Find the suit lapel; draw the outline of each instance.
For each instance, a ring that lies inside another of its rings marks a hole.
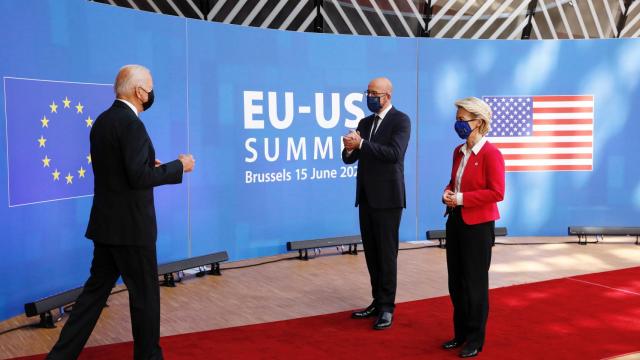
[[[369,141],[371,141],[373,137],[371,135],[371,131],[372,129],[375,116],[376,115],[371,115],[365,119],[366,121],[365,129],[365,134],[362,134],[366,137],[362,137]]]
[[[462,184],[468,184],[474,181],[478,174],[478,165],[480,156],[482,149],[476,154],[472,151],[466,164],[461,181],[462,181]]]
[[[380,124],[379,124],[375,134],[371,138],[374,139],[384,131],[388,128],[388,125],[391,121],[393,114],[395,110],[392,106],[390,110],[389,110],[384,118]],[[373,124],[373,120],[371,123]]]

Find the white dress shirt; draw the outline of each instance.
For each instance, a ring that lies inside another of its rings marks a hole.
[[[454,193],[455,191],[457,205],[463,205],[463,193],[460,192],[461,182],[462,177],[467,163],[470,156],[472,152],[477,155],[487,141],[485,137],[483,137],[469,150],[466,143],[459,149],[463,154],[463,158],[458,167],[455,180],[454,187]]]
[[[117,99],[117,100],[122,102],[129,106],[136,115],[137,116],[139,115],[137,110],[135,106],[131,103],[126,100],[118,98]]]
[[[377,132],[381,125],[381,124],[385,117],[392,107],[391,103],[389,106],[379,114],[375,114],[379,117],[377,127],[375,127],[375,131],[374,133],[375,120],[375,116],[374,119],[374,124],[369,135],[369,139],[371,139],[375,133],[376,132]],[[359,147],[360,148],[361,148],[362,142],[362,140]]]
[[[391,109],[393,104],[389,103],[389,106],[379,114],[375,114],[379,117],[377,128],[376,126],[375,132],[377,132],[380,127],[382,122],[384,118]],[[363,136],[357,149],[361,149],[363,143],[365,140]],[[373,131],[373,124],[368,139],[371,139],[375,133]],[[350,155],[353,151],[354,150],[349,151],[348,149],[347,154],[348,155]],[[375,117],[374,120],[375,122]]]

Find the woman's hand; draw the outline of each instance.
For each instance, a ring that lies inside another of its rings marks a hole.
[[[457,206],[456,194],[453,192],[449,190],[446,190],[443,195],[443,200],[446,205],[450,207],[453,207]]]

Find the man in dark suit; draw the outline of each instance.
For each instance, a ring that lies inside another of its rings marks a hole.
[[[87,341],[117,280],[121,275],[128,290],[135,359],[163,359],[162,351],[159,345],[160,319],[160,303],[155,242],[157,233],[153,188],[160,185],[181,183],[183,172],[192,172],[195,162],[191,155],[180,155],[178,159],[165,164],[155,159],[155,151],[144,125],[137,115],[149,108],[154,101],[153,82],[149,70],[139,65],[127,65],[119,71],[114,86],[117,98],[113,105],[97,118],[90,131],[90,147],[91,161],[94,174],[94,197],[88,227],[85,236],[94,241],[94,253],[89,278],[74,305],[71,314],[47,359],[76,359]]]
[[[404,159],[410,136],[411,127],[409,117],[392,106],[391,101],[393,88],[391,82],[386,78],[378,78],[370,81],[366,95],[368,109],[375,113],[359,121],[357,129],[344,137],[343,161],[348,165],[358,161],[358,168],[355,206],[359,207],[360,229],[371,283],[373,302],[363,310],[352,313],[352,318],[366,318],[377,316],[373,328],[379,330],[388,328],[392,323],[397,282],[397,258],[399,242],[399,229],[402,211],[406,206],[404,175]]]

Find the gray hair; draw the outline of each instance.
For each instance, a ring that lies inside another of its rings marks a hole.
[[[136,87],[145,86],[145,81],[150,74],[149,69],[143,66],[134,64],[132,65],[124,65],[119,71],[114,84],[114,91],[117,97],[132,95]]]
[[[468,98],[460,99],[456,100],[454,104],[456,107],[464,109],[483,121],[479,128],[479,131],[482,135],[486,135],[491,129],[491,125],[492,111],[490,106],[484,101],[476,97],[466,97]]]

